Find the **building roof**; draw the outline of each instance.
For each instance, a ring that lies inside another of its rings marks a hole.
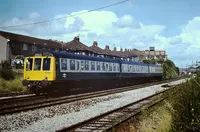
[[[90,50],[91,49],[98,54],[103,55],[109,55],[109,54],[99,47],[98,48],[98,44],[97,41],[94,41],[92,46],[90,46]]]
[[[77,37],[73,37],[75,38],[71,41],[65,44],[65,48],[72,51],[86,51],[96,53],[96,52],[91,49],[87,46],[81,42],[80,43],[80,39]]]
[[[108,45],[106,45],[105,48],[104,50],[103,48],[104,52],[105,52],[109,55],[111,56],[120,57],[118,53],[111,51]]]
[[[28,36],[19,34],[12,33],[3,31],[0,31],[0,35],[7,39],[11,40],[10,41],[14,40],[12,41],[17,41],[24,42],[28,44],[33,44],[38,45],[44,47],[57,49],[58,47],[58,49],[62,48],[62,44],[59,43],[54,41],[42,39]]]

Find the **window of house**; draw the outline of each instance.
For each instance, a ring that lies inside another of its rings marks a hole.
[[[41,68],[41,58],[35,58],[34,63],[34,70],[40,70]]]
[[[85,61],[85,70],[89,70],[89,61]]]
[[[28,50],[28,45],[27,44],[23,44],[23,50]]]
[[[61,59],[61,70],[67,70],[67,59]]]
[[[94,71],[95,69],[95,62],[93,61],[91,61],[91,70]]]
[[[37,46],[36,45],[32,45],[32,52],[36,52],[37,50]]]
[[[32,58],[28,58],[30,59],[27,59],[26,64],[26,70],[29,71],[27,70],[32,70],[33,59]]]

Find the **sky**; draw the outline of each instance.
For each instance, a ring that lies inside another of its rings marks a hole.
[[[131,49],[136,48],[140,50],[145,50],[152,46],[153,46],[158,50],[166,50],[169,59],[173,61],[178,67],[182,68],[195,62],[200,60],[200,53],[199,55],[200,47],[200,7],[199,9],[200,1],[198,0],[130,0],[124,3],[92,12],[87,11],[112,4],[122,1],[122,0],[64,0],[28,0],[1,0],[0,9],[0,30],[27,35],[28,35],[45,39],[55,39],[67,42],[72,40],[76,36],[80,36],[80,41],[88,46],[92,45],[93,41],[97,41],[99,46],[104,49],[107,44],[112,50],[115,46],[119,51],[120,48],[129,48]],[[5,28],[5,27],[37,22],[59,18],[63,16],[63,19],[46,23],[37,24],[26,26]]]

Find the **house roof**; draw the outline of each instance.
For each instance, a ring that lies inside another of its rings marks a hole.
[[[109,55],[109,54],[99,47],[98,48],[98,43],[95,41],[94,41],[92,46],[90,46],[91,49],[98,54],[105,55]]]
[[[81,42],[80,43],[80,39],[77,37],[73,37],[75,38],[71,41],[65,44],[65,48],[72,51],[87,51],[95,53],[97,53],[91,49],[87,46]]]
[[[54,41],[42,39],[28,36],[19,34],[12,33],[10,32],[0,31],[0,35],[7,39],[11,40],[10,41],[14,40],[12,41],[18,41],[23,42],[29,44],[33,44],[38,45],[44,47],[51,48],[55,48],[53,49],[60,48],[58,49],[62,48],[62,44],[59,43]]]

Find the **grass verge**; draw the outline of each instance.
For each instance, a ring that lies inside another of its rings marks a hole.
[[[18,75],[17,74],[14,80],[5,80],[2,78],[0,78],[0,93],[8,93],[21,92],[25,92],[27,90],[26,87],[25,88],[22,84],[22,78],[23,80],[22,76]]]

